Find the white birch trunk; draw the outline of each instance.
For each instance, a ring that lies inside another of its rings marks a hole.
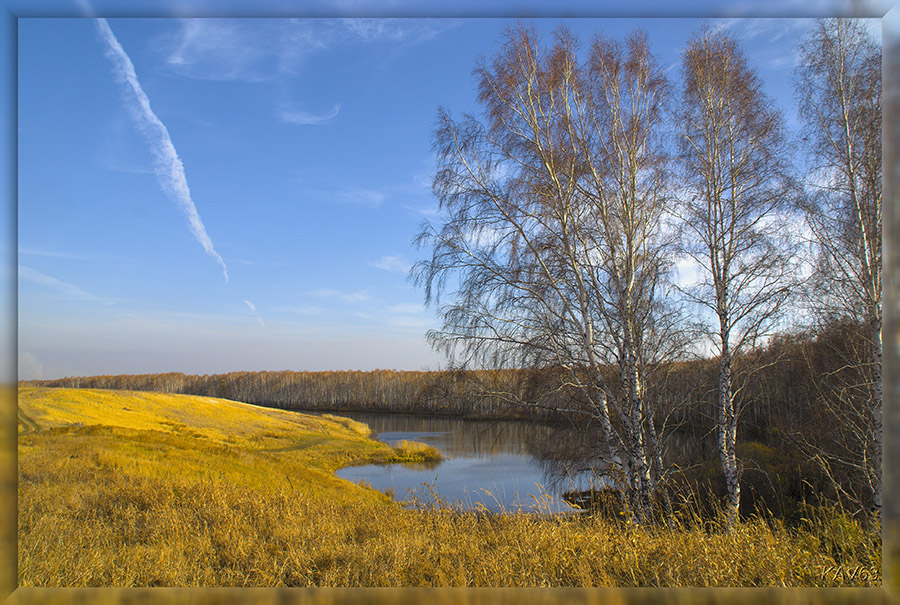
[[[618,466],[619,475],[624,475],[626,482],[630,472],[630,464],[623,464],[622,456],[624,448],[621,440],[611,424],[607,397],[605,392],[594,386],[598,392],[592,399],[593,404],[599,418],[607,448],[610,463]],[[583,344],[592,375],[592,379],[597,380],[600,374],[599,368],[594,351],[594,343],[593,326],[588,317],[584,293],[581,289],[579,293],[582,315],[584,320]],[[616,477],[615,481],[618,487],[623,484],[621,477]]]
[[[720,363],[718,412],[719,416],[718,446],[726,485],[726,513],[729,526],[734,524],[738,519],[740,500],[740,484],[735,449],[737,423],[733,400],[731,376],[732,357],[728,345],[727,338],[723,341],[722,353]]]
[[[635,476],[635,507],[639,518],[644,519],[649,511],[650,495],[650,472],[643,435],[643,403],[638,380],[636,362],[634,354],[632,351],[627,357],[626,365],[628,393],[631,416],[632,450],[630,457],[634,460],[633,469]]]
[[[872,327],[873,351],[872,355],[873,373],[873,396],[872,407],[875,450],[874,471],[872,479],[873,499],[873,512],[879,516],[882,506],[882,421],[883,407],[882,394],[883,390],[882,381],[882,321],[876,314],[872,321]]]

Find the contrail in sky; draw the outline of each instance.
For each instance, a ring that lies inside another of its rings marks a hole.
[[[99,18],[97,22],[98,29],[109,46],[107,55],[113,62],[119,77],[127,84],[138,102],[134,108],[134,114],[140,128],[147,137],[153,154],[156,175],[164,191],[176,201],[187,216],[191,232],[207,253],[215,259],[222,268],[227,284],[228,280],[227,268],[221,256],[217,253],[196,209],[185,177],[183,165],[174,147],[166,127],[153,111],[148,98],[141,86],[131,61],[104,18]]]
[[[266,324],[265,323],[259,314],[256,307],[252,302],[248,300],[244,300],[244,302],[248,307],[256,316],[257,323],[261,326],[265,328]]]

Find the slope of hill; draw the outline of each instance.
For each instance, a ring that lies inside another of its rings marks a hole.
[[[368,438],[369,428],[358,422],[329,415],[319,416],[262,408],[243,403],[206,397],[139,392],[68,389],[20,388],[18,402],[20,487],[27,490],[33,482],[45,483],[53,476],[57,484],[68,474],[87,470],[112,472],[133,477],[174,480],[224,479],[234,486],[280,488],[310,493],[339,491],[342,498],[382,499],[378,494],[335,477],[333,470],[357,462],[390,462],[395,455],[393,448]],[[88,459],[90,464],[75,464]]]

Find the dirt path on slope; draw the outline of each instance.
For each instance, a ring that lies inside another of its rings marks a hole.
[[[40,431],[40,427],[17,406],[17,416],[19,427],[18,435],[26,435]]]

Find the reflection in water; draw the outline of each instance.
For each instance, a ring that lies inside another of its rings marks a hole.
[[[584,461],[593,459],[599,445],[596,437],[585,431],[521,421],[491,421],[381,414],[345,413],[345,415],[372,427],[373,437],[393,445],[404,439],[424,442],[437,448],[446,458],[434,468],[425,468],[421,465],[372,465],[344,468],[337,473],[340,477],[356,482],[363,480],[380,490],[392,490],[400,501],[416,496],[421,501],[431,496],[468,508],[483,507],[493,511],[536,510],[555,512],[575,510],[561,498],[566,491],[591,489],[600,485],[601,467]]]

